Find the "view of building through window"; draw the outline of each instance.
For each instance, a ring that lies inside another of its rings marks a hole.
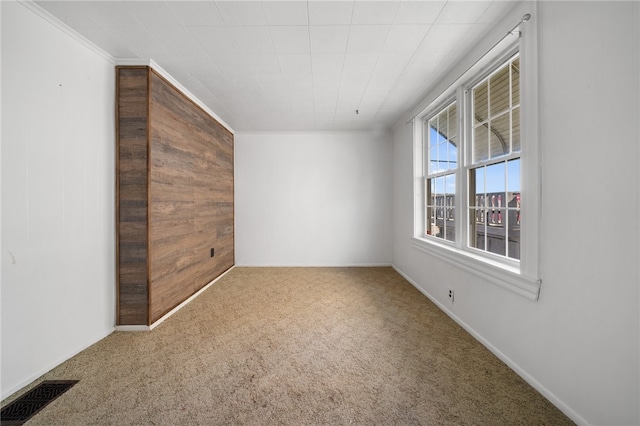
[[[458,166],[458,138],[457,131],[458,127],[457,104],[453,102],[434,117],[427,121],[427,142],[424,149],[428,166],[428,177],[425,181],[426,204],[426,234],[451,241],[455,241],[455,173]]]
[[[494,71],[471,88],[469,97],[461,108],[469,109],[470,122],[466,140],[460,140],[458,133],[459,123],[459,104],[454,101],[425,120],[423,148],[425,193],[425,235],[449,241],[456,241],[456,234],[465,239],[464,246],[513,259],[520,259],[521,190],[519,56],[516,54],[497,67]],[[456,204],[462,205],[468,212],[468,227],[456,226]],[[456,176],[465,176],[468,195],[456,193]],[[469,155],[466,166],[460,164],[460,143],[466,144]]]
[[[473,123],[471,133],[471,164],[468,168],[469,190],[469,215],[476,220],[470,220],[469,246],[488,252],[516,259],[520,259],[520,214],[521,192],[520,167],[520,92],[519,85],[520,67],[519,56],[516,54],[500,66],[495,71],[472,88],[469,103],[472,109],[471,115]]]

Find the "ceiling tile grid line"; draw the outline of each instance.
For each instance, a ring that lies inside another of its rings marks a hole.
[[[344,1],[289,0],[285,1],[186,1],[182,0],[142,1],[115,0],[101,1],[35,0],[36,4],[116,58],[145,61],[153,60],[177,78],[185,87],[219,114],[221,118],[238,131],[281,130],[338,130],[388,128],[428,90],[464,52],[513,6],[513,1],[474,0]]]

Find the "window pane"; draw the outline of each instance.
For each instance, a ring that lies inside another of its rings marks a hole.
[[[481,168],[474,169],[470,172],[474,175],[475,186],[476,204],[478,206],[485,206],[484,200],[485,186],[485,171],[484,167],[479,167]]]
[[[455,185],[456,187],[455,179],[455,175],[452,174],[445,176],[445,206],[446,210],[445,215],[445,239],[451,241],[455,240]]]
[[[511,122],[508,112],[490,121],[490,158],[494,158],[510,154],[510,126]]]
[[[504,206],[505,196],[505,163],[502,162],[486,167],[486,201],[488,209],[488,223],[492,225],[497,225],[499,218],[498,209]]]
[[[435,225],[435,211],[433,207],[429,206],[426,211],[427,211],[426,229],[425,230],[426,235],[432,235],[433,230]]]
[[[449,116],[448,120],[448,124],[447,135],[450,140],[454,138],[458,135],[457,126],[457,107],[455,103],[449,107],[448,112]]]
[[[480,123],[486,121],[488,118],[488,82],[484,82],[473,90],[473,101],[474,119],[474,123]]]
[[[520,228],[509,232],[509,240],[507,246],[507,254],[510,258],[520,260]]]
[[[477,223],[471,227],[470,232],[470,237],[469,246],[480,249],[485,251],[486,233],[486,227],[484,223]]]
[[[440,176],[426,180],[426,212],[425,216],[426,220],[426,225],[425,234],[451,241],[455,241],[455,174]]]
[[[438,117],[438,136],[439,134],[438,143],[441,144],[447,142],[448,132],[448,115],[445,109]]]
[[[520,159],[516,159],[507,162],[507,177],[508,191],[515,193],[520,193],[521,188],[520,171]]]
[[[512,152],[520,152],[521,148],[520,133],[520,109],[519,107],[512,110]]]
[[[496,224],[491,224],[491,226],[487,226],[486,242],[487,246],[486,250],[491,253],[498,254],[504,256],[507,254],[505,236],[505,232],[504,227],[497,225],[497,221],[499,216],[502,211],[496,209],[495,213],[496,219]]]
[[[520,165],[520,159],[508,161],[507,164],[507,208],[508,206],[507,219],[508,242],[507,249],[507,256],[516,259],[520,259],[520,204],[521,194]]]
[[[485,179],[486,185],[486,193],[496,193],[500,192],[504,193],[505,189],[505,162],[500,162],[486,167],[486,175]]]
[[[453,139],[452,137],[449,146],[449,154],[448,158],[449,162],[449,168],[454,170],[457,166],[457,151],[458,139],[459,138],[455,137]]]
[[[494,117],[506,111],[510,106],[510,90],[509,67],[505,66],[490,78],[489,83],[490,117]]]
[[[473,152],[473,163],[488,159],[488,126],[480,125],[474,129]]]
[[[430,163],[429,173],[437,173],[439,170],[439,166],[437,150],[437,146],[435,146],[430,149],[429,153]]]
[[[512,90],[512,106],[514,107],[520,105],[520,68],[519,57],[513,61],[511,66]]]
[[[429,142],[430,140],[429,146],[432,147],[436,146],[437,142],[437,117],[428,121],[428,132]]]

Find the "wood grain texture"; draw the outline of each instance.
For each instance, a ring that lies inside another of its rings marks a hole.
[[[151,126],[150,173],[150,209],[149,216],[150,238],[150,278],[151,322],[154,322],[234,264],[234,251],[233,231],[221,234],[217,232],[219,227],[233,227],[233,135],[156,73],[152,71],[150,95],[151,100],[150,119]],[[211,248],[215,248],[215,257],[210,256]]]
[[[123,325],[148,324],[148,232],[147,207],[148,181],[147,177],[148,137],[148,70],[144,68],[117,68],[117,172],[117,244],[118,258],[117,285],[118,290],[117,323]]]
[[[125,195],[130,198],[144,195],[149,204],[142,204],[139,199],[119,198],[120,202],[127,206],[126,215],[137,224],[143,214],[147,222],[144,229],[119,226],[130,235],[124,239],[137,238],[143,230],[148,237],[145,254],[147,269],[148,320],[143,324],[152,324],[234,264],[233,136],[230,132],[154,71],[147,68],[149,83],[147,97],[149,114],[146,118],[148,144],[144,163],[131,161],[119,164],[119,175],[125,175],[136,181],[145,176],[147,188],[137,186]],[[137,260],[142,260],[142,252],[132,250],[127,254]],[[140,127],[129,121],[122,126],[135,131]],[[140,271],[126,271],[127,276],[141,278]],[[140,146],[127,146],[127,152],[135,152]],[[213,247],[216,256],[209,256]],[[120,312],[124,300],[120,297]]]

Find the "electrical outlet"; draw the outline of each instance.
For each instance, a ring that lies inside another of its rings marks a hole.
[[[454,300],[454,291],[453,289],[449,289],[448,292],[448,298],[451,304],[453,304]]]

